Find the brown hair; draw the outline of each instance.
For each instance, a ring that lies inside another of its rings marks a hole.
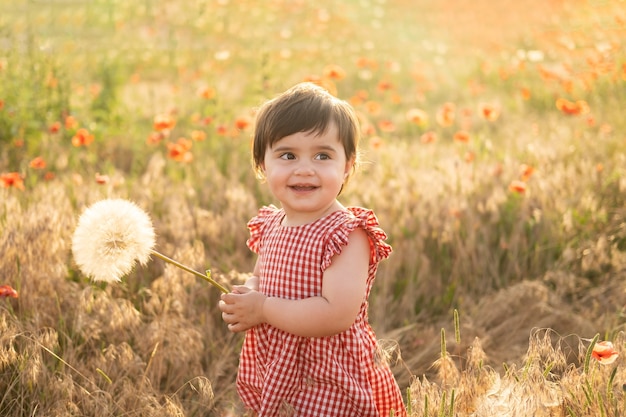
[[[358,158],[358,143],[360,138],[359,121],[353,108],[346,102],[335,97],[321,87],[309,82],[298,84],[271,100],[262,105],[257,114],[252,151],[252,163],[258,177],[263,178],[262,169],[266,150],[282,138],[300,132],[311,132],[322,135],[333,121],[337,127],[339,138],[343,146],[348,161],[353,160],[355,168]]]

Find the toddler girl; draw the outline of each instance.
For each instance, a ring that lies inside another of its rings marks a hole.
[[[263,207],[249,223],[250,235],[248,245],[258,256],[253,275],[244,286],[235,286],[232,293],[223,295],[220,304],[223,318],[232,332],[247,331],[241,353],[237,385],[242,402],[259,416],[286,416],[371,417],[406,416],[401,394],[390,368],[379,351],[375,335],[368,322],[368,299],[379,262],[389,256],[391,249],[373,211],[358,207],[345,207],[336,199],[358,163],[359,122],[351,106],[312,83],[301,83],[264,104],[257,115],[253,147],[253,162],[256,171],[267,183],[272,194],[280,203],[280,207]]]

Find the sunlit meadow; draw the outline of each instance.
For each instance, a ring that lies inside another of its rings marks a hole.
[[[93,283],[80,270],[72,254],[72,235],[85,208],[106,198],[130,200],[150,215],[156,236],[156,250],[212,277],[226,287],[244,281],[255,260],[246,247],[246,222],[262,204],[275,203],[250,168],[249,151],[254,112],[262,102],[301,80],[315,81],[355,106],[363,123],[362,164],[342,196],[343,203],[373,207],[395,250],[381,266],[370,304],[370,317],[400,384],[411,416],[626,416],[625,336],[626,294],[626,2],[618,0],[557,1],[377,0],[345,1],[154,0],[35,1],[17,0],[0,4],[0,416],[242,416],[234,385],[241,336],[228,333],[216,307],[220,292],[206,282],[155,257],[135,268],[118,283]]]

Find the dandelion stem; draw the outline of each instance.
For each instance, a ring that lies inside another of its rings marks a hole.
[[[223,286],[216,281],[211,278],[208,273],[206,275],[192,269],[154,250],[150,250],[151,254],[169,263],[174,265],[203,279],[224,293],[230,292]]]

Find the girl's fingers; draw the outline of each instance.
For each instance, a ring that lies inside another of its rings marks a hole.
[[[220,300],[218,304],[219,309],[223,312],[227,312],[230,308],[229,309],[229,304],[222,300]]]
[[[238,286],[234,286],[232,292],[236,294],[243,294],[247,293],[251,291],[251,288],[248,287],[244,285],[236,285]]]

